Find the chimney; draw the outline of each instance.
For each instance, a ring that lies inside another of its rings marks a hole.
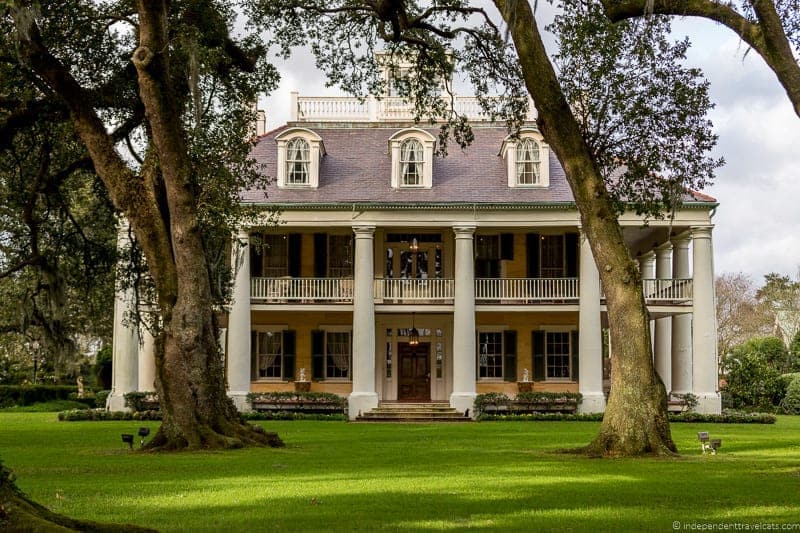
[[[266,134],[266,114],[265,110],[260,110],[256,110],[255,129],[256,135],[259,136]]]

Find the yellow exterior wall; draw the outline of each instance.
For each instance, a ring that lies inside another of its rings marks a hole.
[[[507,260],[502,262],[505,264],[505,276],[508,278],[523,278],[527,277],[527,258],[526,235],[521,233],[514,233],[513,260]]]
[[[305,368],[307,379],[311,380],[312,371],[311,332],[320,329],[320,326],[352,326],[352,313],[348,312],[277,312],[255,311],[251,315],[252,326],[255,328],[260,325],[269,325],[286,326],[287,329],[296,331],[296,360],[295,364],[297,377],[301,368]],[[347,396],[352,390],[352,384],[348,382],[326,381],[319,382],[313,381],[311,385],[311,392],[329,392]],[[251,391],[255,392],[294,391],[294,384],[290,382],[270,381],[251,381]],[[304,240],[312,240],[312,257],[313,255],[313,239],[309,238]]]
[[[517,375],[518,381],[522,379],[524,368],[528,369],[531,381],[533,377],[532,344],[532,331],[538,330],[543,326],[554,326],[577,327],[579,317],[577,312],[552,313],[478,312],[476,316],[476,327],[480,328],[484,326],[502,326],[517,332]],[[533,383],[533,391],[562,392],[578,392],[577,376],[573,376],[575,380],[570,382],[558,381],[538,381]],[[501,392],[514,396],[517,392],[517,384],[513,382],[489,381],[479,381],[476,386],[477,393]]]

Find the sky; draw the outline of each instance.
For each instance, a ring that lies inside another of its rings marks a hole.
[[[772,72],[757,53],[750,51],[729,29],[704,20],[684,19],[673,22],[673,33],[676,38],[689,37],[692,43],[688,56],[689,64],[701,68],[710,83],[710,95],[715,107],[709,115],[719,139],[713,156],[725,158],[725,165],[717,170],[714,184],[703,192],[716,198],[720,204],[713,219],[714,234],[715,269],[718,276],[727,273],[745,273],[759,286],[765,274],[775,272],[797,279],[800,273],[800,119],[795,114],[783,89]],[[324,75],[315,68],[313,58],[308,50],[299,50],[287,61],[276,61],[283,75],[280,87],[259,104],[267,111],[267,129],[278,127],[289,119],[290,91],[297,91],[303,96],[342,95],[336,88],[326,88]]]

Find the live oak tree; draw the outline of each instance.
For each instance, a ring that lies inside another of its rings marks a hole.
[[[687,44],[667,42],[668,23],[660,20],[613,29],[596,4],[565,3],[566,15],[555,24],[563,43],[558,58],[563,70],[559,79],[542,42],[529,2],[495,0],[515,48],[509,47],[502,30],[486,10],[457,0],[421,4],[411,1],[357,1],[249,0],[249,15],[262,27],[268,29],[287,55],[293,46],[309,44],[330,81],[357,95],[380,94],[387,81],[376,78],[378,63],[373,53],[376,48],[384,48],[383,59],[393,71],[395,88],[414,102],[417,119],[441,123],[439,152],[445,152],[448,134],[464,147],[472,138],[467,122],[453,110],[450,86],[440,95],[437,80],[450,80],[455,71],[468,78],[485,110],[515,131],[522,123],[526,91],[533,97],[538,113],[537,124],[564,167],[600,274],[607,300],[612,346],[612,390],[599,436],[584,450],[591,455],[624,455],[673,453],[675,449],[667,421],[665,388],[653,369],[646,309],[641,288],[641,275],[625,244],[616,216],[626,206],[651,215],[661,214],[678,205],[686,188],[703,186],[718,163],[705,155],[715,141],[704,115],[709,106],[705,86],[696,72],[679,67]],[[498,100],[488,97],[493,93],[506,97]]]
[[[796,0],[739,0],[735,2],[722,2],[715,0],[602,0],[607,16],[614,21],[618,21],[655,14],[704,18],[726,26],[759,54],[773,71],[789,97],[796,113],[800,118],[800,65],[795,54],[800,47],[800,2]]]
[[[73,139],[69,128],[52,119],[40,116],[12,135],[8,119],[0,122],[0,218],[3,235],[0,241],[0,294],[6,303],[0,311],[0,353],[5,361],[24,359],[27,369],[32,365],[31,355],[38,356],[40,379],[45,374],[58,380],[78,373],[82,359],[81,346],[91,340],[108,342],[111,337],[110,313],[113,303],[113,269],[115,257],[114,211],[79,142]],[[2,98],[0,106],[4,111],[17,110],[9,116],[20,116],[18,98]],[[31,354],[33,344],[38,353]]]
[[[79,140],[90,168],[101,180],[115,208],[127,219],[148,271],[157,317],[150,325],[156,333],[156,388],[161,402],[163,423],[149,446],[160,449],[235,447],[245,445],[282,445],[277,436],[241,422],[233,403],[226,395],[223,362],[217,340],[214,306],[223,302],[225,272],[216,267],[233,229],[242,216],[237,192],[262,180],[249,156],[251,115],[246,104],[255,100],[256,93],[274,87],[278,75],[265,59],[266,50],[255,37],[232,38],[234,12],[228,3],[211,1],[124,0],[102,3],[71,1],[36,3],[9,0],[0,4],[0,67],[3,71],[1,98],[19,102],[2,114],[4,133],[13,137],[44,116],[70,127],[66,135]]]

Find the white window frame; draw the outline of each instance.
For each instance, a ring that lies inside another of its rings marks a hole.
[[[389,150],[392,160],[391,185],[393,189],[428,189],[432,188],[432,170],[434,157],[433,157],[436,138],[429,132],[416,128],[409,128],[395,133],[389,140]],[[421,179],[419,184],[403,184],[403,172],[402,147],[405,142],[412,139],[420,143],[423,155]]]
[[[305,128],[289,128],[275,137],[278,148],[277,175],[277,184],[279,188],[307,188],[316,189],[319,185],[319,170],[321,157],[326,154],[322,138],[314,132]],[[288,164],[288,146],[290,142],[297,139],[303,139],[309,146],[308,175],[307,182],[299,183],[289,181]]]
[[[286,172],[286,184],[291,186],[300,185],[308,185],[310,181],[310,146],[307,140],[301,137],[293,137],[287,141]],[[300,164],[300,180],[293,176],[293,167]],[[299,155],[300,157],[294,157]]]
[[[352,327],[348,326],[326,325],[321,325],[319,329],[324,332],[324,337],[323,344],[325,353],[324,354],[324,367],[325,381],[330,382],[351,382],[353,373],[353,336]],[[348,333],[350,339],[349,352],[349,366],[348,377],[328,377],[328,359],[329,355],[328,350],[328,333]]]
[[[578,382],[578,377],[573,375],[574,371],[572,365],[573,353],[576,347],[572,345],[572,333],[577,330],[577,326],[547,326],[540,329],[545,332],[544,347],[544,378],[546,382],[567,383]],[[568,333],[569,350],[568,357],[569,377],[549,377],[548,372],[548,358],[549,356],[547,335],[550,333]]]
[[[508,326],[496,325],[497,326],[488,325],[476,327],[476,360],[477,380],[481,382],[505,382],[505,355],[506,351],[505,340],[505,333],[509,328]],[[481,377],[480,374],[480,333],[499,333],[501,341],[501,369],[499,377]]]
[[[254,381],[263,382],[281,382],[285,381],[284,373],[285,369],[284,367],[285,345],[283,337],[283,332],[289,330],[288,325],[252,325],[251,331],[256,333],[256,342],[258,342],[258,333],[277,333],[281,335],[281,352],[280,356],[281,376],[277,377],[259,377],[258,352],[258,347],[251,347],[251,357],[256,358],[251,363],[255,369]]]
[[[533,128],[522,128],[517,139],[510,136],[505,138],[501,147],[500,156],[506,160],[507,172],[507,180],[509,188],[549,188],[549,146],[544,140],[544,138],[538,130]],[[529,140],[538,144],[539,154],[539,177],[537,183],[520,183],[520,177],[518,174],[518,148],[524,142]]]

